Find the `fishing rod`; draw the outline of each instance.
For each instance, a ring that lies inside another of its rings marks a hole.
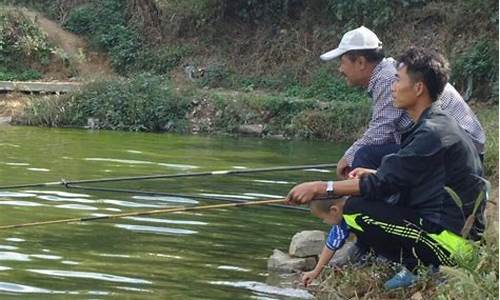
[[[107,220],[126,217],[137,216],[143,216],[177,212],[194,211],[213,209],[247,206],[258,205],[264,205],[282,203],[287,199],[281,199],[264,200],[254,201],[250,201],[235,203],[230,203],[210,205],[200,206],[192,206],[190,207],[186,206],[152,210],[140,212],[132,212],[101,216],[61,219],[57,220],[34,222],[0,226],[0,230],[19,228],[39,226],[45,225],[66,223],[83,222],[102,220]]]
[[[248,200],[239,199],[231,198],[224,198],[208,196],[200,195],[193,195],[176,193],[158,192],[127,189],[108,188],[100,187],[86,186],[82,186],[69,184],[65,186],[68,189],[73,189],[89,191],[106,192],[112,192],[133,194],[153,196],[162,196],[177,197],[198,199],[205,200],[217,201],[238,202],[247,202]],[[298,206],[283,205],[277,204],[272,204],[268,206],[277,207],[290,209],[301,210],[307,210],[306,208]]]
[[[221,175],[234,175],[254,173],[259,173],[281,171],[300,170],[316,168],[334,168],[338,165],[335,163],[333,164],[298,165],[292,166],[284,166],[278,167],[260,168],[241,170],[223,170],[191,173],[169,174],[162,174],[142,176],[120,177],[111,178],[91,179],[69,181],[63,179],[57,182],[36,183],[30,184],[24,184],[0,186],[0,190],[22,188],[44,187],[61,185],[62,186],[73,184],[101,183],[110,182],[156,179],[166,179],[188,177],[214,176]]]

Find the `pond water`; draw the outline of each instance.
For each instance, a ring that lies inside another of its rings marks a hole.
[[[286,251],[292,235],[301,230],[328,230],[328,226],[311,216],[307,211],[259,206],[208,210],[80,223],[48,225],[0,231],[0,299],[306,299],[312,296],[300,287],[282,284],[266,271],[266,262],[275,247]],[[162,134],[75,130],[0,126],[0,185],[157,174],[171,174],[337,162],[347,145],[323,142],[264,140],[251,138],[184,136]],[[225,202],[187,197],[173,197],[76,190],[53,187],[0,190],[0,225],[150,210],[173,206],[218,204]],[[93,184],[100,187],[135,189],[228,199],[255,200],[283,197],[293,185],[302,181],[327,179],[333,176],[332,170],[310,170],[149,180]]]

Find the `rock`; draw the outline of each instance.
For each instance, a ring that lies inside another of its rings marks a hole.
[[[3,116],[5,117],[0,117],[0,125],[6,125],[10,124],[12,120],[12,116]]]
[[[272,255],[268,260],[267,266],[269,271],[286,272],[290,273],[300,271],[310,271],[315,267],[316,263],[316,257],[299,258],[295,258],[275,248]]]
[[[289,250],[289,254],[296,257],[301,257],[316,256],[320,254],[324,246],[325,242],[325,233],[316,229],[311,231],[303,231],[298,233],[294,235],[290,244]]]
[[[87,124],[86,128],[91,129],[99,129],[99,119],[95,118],[88,118],[87,123]]]
[[[353,263],[357,261],[361,254],[360,249],[356,246],[355,245],[355,241],[346,241],[344,245],[339,249],[336,251],[333,257],[329,263],[330,266],[335,266],[340,267],[349,263]]]
[[[259,136],[263,133],[264,129],[264,126],[261,124],[253,124],[249,125],[241,125],[238,130],[239,133],[252,135]]]

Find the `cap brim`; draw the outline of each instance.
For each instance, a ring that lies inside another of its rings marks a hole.
[[[320,58],[321,60],[328,61],[336,58],[347,52],[349,50],[339,49],[341,48],[336,48],[321,55]]]

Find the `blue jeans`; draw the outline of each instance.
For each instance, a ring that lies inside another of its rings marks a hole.
[[[356,153],[352,165],[352,169],[359,167],[367,168],[376,170],[380,165],[383,157],[389,154],[395,153],[400,150],[400,144],[384,144],[382,145],[369,145],[361,147]]]

